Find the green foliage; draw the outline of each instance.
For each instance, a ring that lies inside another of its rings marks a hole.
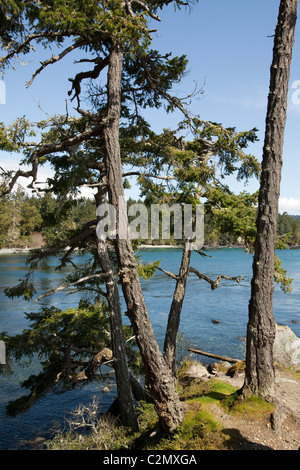
[[[36,198],[27,195],[20,188],[16,192],[8,196],[1,198],[1,204],[0,213],[1,217],[0,232],[0,248],[5,247],[21,247],[27,245],[31,241],[30,237],[35,232],[41,232],[43,220],[39,210]]]
[[[10,338],[7,344],[7,353],[9,358],[20,360],[24,357],[32,357],[36,353],[41,357],[47,357],[54,353],[63,355],[65,350],[73,346],[79,349],[88,349],[99,351],[110,344],[108,342],[109,320],[106,307],[104,303],[100,303],[93,305],[88,305],[83,302],[75,309],[70,308],[64,311],[55,307],[46,307],[37,312],[26,313],[25,317],[28,322],[28,328],[24,330],[22,334]],[[74,360],[84,356],[84,352],[77,352],[73,350]]]
[[[208,214],[211,214],[213,220],[216,225],[216,230],[220,233],[231,233],[247,247],[250,247],[255,242],[256,233],[257,193],[251,194],[244,192],[238,195],[232,193],[228,191],[224,191],[222,187],[214,187],[209,194],[209,199],[206,205]]]
[[[245,193],[234,195],[219,180],[234,173],[239,181],[260,176],[260,165],[255,157],[244,152],[250,143],[257,141],[256,130],[237,132],[235,128],[225,128],[219,123],[202,121],[199,117],[181,122],[176,130],[166,129],[157,136],[142,117],[139,111],[147,107],[161,108],[164,105],[167,112],[180,109],[188,116],[183,101],[169,94],[172,88],[183,76],[187,66],[186,56],[174,57],[151,49],[151,38],[148,29],[150,18],[155,18],[159,9],[170,3],[168,0],[130,3],[119,0],[97,1],[95,0],[3,1],[0,7],[0,43],[8,55],[0,60],[3,69],[22,54],[26,55],[38,45],[46,51],[50,48],[61,52],[61,46],[68,47],[70,51],[79,48],[83,62],[92,63],[94,69],[71,78],[72,87],[69,96],[77,97],[80,117],[54,116],[37,124],[35,128],[23,116],[10,126],[0,124],[0,149],[10,152],[23,152],[22,165],[32,165],[37,163],[33,159],[37,151],[39,165],[49,163],[56,174],[48,182],[52,195],[46,194],[40,200],[6,197],[0,215],[4,218],[0,229],[0,246],[14,246],[27,243],[34,230],[41,233],[48,246],[41,253],[32,253],[28,273],[18,286],[5,292],[10,297],[23,295],[29,300],[35,292],[32,275],[39,262],[51,254],[63,253],[58,269],[71,262],[75,271],[64,280],[76,283],[84,274],[100,273],[94,232],[83,237],[85,224],[95,221],[95,205],[76,198],[82,185],[102,186],[105,172],[104,139],[99,128],[87,138],[75,140],[108,118],[107,83],[95,86],[95,80],[107,65],[114,44],[122,45],[124,51],[122,85],[120,90],[122,98],[120,142],[124,168],[133,168],[138,176],[138,183],[146,203],[192,204],[194,208],[201,197],[206,197],[206,215],[210,216],[211,230],[206,230],[207,240],[237,240],[248,248],[254,245],[257,196]],[[106,304],[82,305],[78,309],[69,309],[64,312],[54,308],[45,309],[38,314],[28,314],[30,328],[7,342],[11,356],[20,359],[25,354],[30,357],[34,354],[46,357],[41,375],[29,378],[24,387],[31,388],[31,400],[45,392],[58,376],[66,381],[79,365],[86,361],[86,348],[98,348],[108,342]],[[89,77],[94,81],[88,90],[90,108],[96,113],[80,111],[81,81]],[[75,248],[92,254],[91,265],[79,268],[73,264],[71,256]],[[152,276],[159,265],[159,261],[150,265],[139,264],[139,273],[144,279]],[[68,48],[58,58],[54,54],[42,61],[33,78],[49,65],[68,53]],[[289,283],[278,259],[276,267],[277,279],[288,292]],[[103,280],[82,284],[82,289],[97,290],[94,299],[99,299],[99,288]],[[5,194],[14,172],[5,173],[1,189]],[[26,142],[41,132],[41,143]],[[181,136],[190,130],[192,137],[189,142]],[[179,6],[186,3],[178,1],[174,4]],[[203,425],[199,425],[199,433],[202,434]]]
[[[1,47],[5,47],[9,44],[15,39],[23,32],[24,28],[20,19],[22,13],[24,8],[23,2],[12,0],[2,0],[0,7],[0,43]]]
[[[275,272],[274,279],[277,284],[279,284],[283,292],[287,293],[291,293],[292,291],[291,284],[292,286],[293,279],[287,277],[287,270],[283,269],[282,262],[276,254],[275,256]]]
[[[161,260],[155,261],[156,262],[146,264],[142,263],[141,259],[139,259],[138,270],[139,275],[144,279],[146,280],[152,278],[155,273],[161,262]]]
[[[79,230],[88,222],[96,218],[96,209],[95,204],[92,200],[82,198],[72,199],[60,197],[56,198],[47,193],[39,198],[32,196],[28,196],[23,190],[18,190],[8,196],[2,197],[0,211],[1,220],[0,229],[0,248],[13,247],[32,246],[31,236],[37,232],[40,233],[45,242],[50,245],[71,236],[74,231]]]
[[[300,246],[300,219],[291,215],[288,215],[285,211],[283,214],[279,214],[278,221],[278,233],[279,237],[283,237],[287,246]]]
[[[36,290],[32,281],[31,278],[32,273],[30,271],[26,274],[24,279],[19,279],[19,284],[10,288],[3,289],[6,296],[12,299],[18,297],[16,298],[23,297],[25,301],[30,301],[35,294],[36,294]]]
[[[22,386],[30,391],[29,395],[21,397],[9,404],[7,410],[9,414],[15,415],[31,406],[48,391],[55,387],[65,391],[74,387],[77,382],[77,374],[84,370],[95,355],[105,348],[110,348],[110,321],[106,305],[103,301],[92,304],[82,300],[77,308],[69,308],[64,311],[55,307],[45,307],[39,311],[24,314],[29,326],[21,334],[10,336],[3,332],[0,337],[6,343],[7,361],[7,367],[0,372],[9,373],[11,364],[17,361],[25,367],[29,365],[32,359],[36,358],[40,360],[41,370],[38,374],[32,375],[22,382]],[[139,366],[139,356],[132,343],[127,343],[128,356],[134,370]],[[132,337],[132,332],[129,327],[124,327],[125,338]],[[97,380],[97,374],[89,379]]]

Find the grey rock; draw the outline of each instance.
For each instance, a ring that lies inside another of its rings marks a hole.
[[[276,334],[273,349],[274,361],[286,367],[291,367],[295,369],[299,369],[300,365],[300,340],[288,326],[282,326],[276,325]]]

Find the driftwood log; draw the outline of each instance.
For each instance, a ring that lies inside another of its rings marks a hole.
[[[232,363],[236,363],[240,362],[240,359],[236,359],[224,356],[214,354],[206,352],[196,349],[192,348],[188,348],[188,351],[198,354],[213,358],[225,361]]]

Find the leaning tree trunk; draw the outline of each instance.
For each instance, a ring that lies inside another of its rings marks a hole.
[[[130,375],[128,367],[127,360],[125,341],[123,334],[122,314],[118,287],[112,263],[109,256],[106,240],[97,234],[97,251],[101,266],[106,275],[105,279],[110,320],[111,337],[112,345],[113,357],[119,401],[119,405],[122,423],[136,431],[138,430],[138,423],[133,400]],[[105,197],[100,195],[96,195],[97,206],[105,203]]]
[[[191,251],[190,243],[189,241],[185,243],[185,245],[183,252],[179,274],[177,280],[169,315],[164,345],[164,357],[175,378],[177,375],[176,355],[177,343],[177,336],[179,328],[181,312],[186,290],[186,286],[189,274]]]
[[[109,201],[115,210],[117,225],[116,237],[114,242],[120,273],[121,284],[127,307],[127,312],[133,328],[143,361],[149,393],[153,400],[163,429],[167,432],[174,430],[182,421],[183,415],[183,408],[177,393],[175,380],[160,351],[155,338],[140,284],[136,261],[130,240],[120,234],[119,217],[125,216],[120,205],[120,201],[124,201],[124,195],[119,138],[119,130],[121,106],[121,82],[123,55],[123,51],[120,45],[116,44],[111,48],[108,73],[108,118],[104,130],[106,156],[105,161],[109,197]],[[127,223],[127,215],[124,219],[125,226]]]
[[[246,372],[243,393],[247,396],[253,394],[267,397],[272,395],[275,375],[273,357],[273,346],[275,335],[275,322],[273,312],[274,269],[275,251],[282,162],[282,157],[286,119],[288,88],[298,4],[298,0],[281,0],[277,26],[275,35],[272,64],[264,146],[257,223],[257,233],[253,266],[253,277],[251,287],[251,297],[249,305],[249,318],[247,330],[246,363]]]

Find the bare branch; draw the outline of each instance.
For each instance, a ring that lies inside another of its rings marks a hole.
[[[180,279],[179,278],[179,276],[174,274],[159,267],[156,268],[168,276],[176,280]]]
[[[59,143],[54,143],[40,144],[40,148],[36,148],[33,153],[31,159],[32,169],[28,171],[24,171],[20,169],[16,172],[9,184],[7,185],[7,189],[3,191],[1,195],[3,196],[11,192],[19,177],[23,177],[28,178],[32,177],[32,183],[35,183],[37,179],[39,160],[40,157],[53,153],[57,152],[66,151],[72,147],[80,144],[87,141],[86,140],[90,137],[96,136],[102,128],[105,123],[108,120],[104,118],[98,125],[88,129],[74,137],[65,140]]]
[[[70,239],[60,242],[53,246],[40,249],[37,253],[33,253],[29,259],[30,261],[42,259],[47,257],[58,253],[68,248],[68,254],[75,249],[79,242],[80,242],[95,234],[95,227],[97,224],[97,219],[90,221],[83,226],[79,234]]]
[[[89,363],[87,368],[83,371],[73,375],[69,376],[69,379],[76,383],[92,379],[100,366],[105,362],[103,361],[111,360],[113,356],[111,350],[107,348],[104,348],[103,350],[99,352],[93,357]]]
[[[99,296],[99,294],[105,297],[107,297],[107,293],[101,289],[99,288],[95,288],[90,287],[86,288],[78,288],[71,291],[66,294],[67,295],[72,295],[72,294],[88,290],[89,291],[97,293]]]
[[[198,279],[202,279],[209,283],[210,283],[212,291],[213,289],[214,291],[217,287],[218,288],[220,281],[223,279],[235,281],[238,283],[240,283],[240,282],[243,278],[242,276],[238,277],[231,277],[223,275],[219,275],[215,281],[211,279],[207,276],[199,272],[199,271],[192,267],[190,267],[190,272],[191,272],[195,274],[200,278]]]
[[[82,278],[75,282],[59,286],[60,287],[51,289],[38,297],[35,301],[36,302],[44,298],[52,295],[58,292],[74,286],[87,281],[91,279],[101,278],[105,278],[109,275],[105,273],[100,273],[102,274],[97,274],[89,276]]]
[[[150,9],[143,1],[139,0],[133,0],[125,2],[129,5],[134,4],[134,3],[140,6],[145,9],[151,18],[155,19],[155,20],[160,22],[161,20],[161,18],[150,10]]]
[[[200,255],[202,257],[211,257],[213,256],[209,255],[203,251],[197,249],[193,250]]]
[[[123,177],[132,176],[142,176],[146,177],[159,179],[164,180],[172,180],[176,179],[175,177],[171,176],[161,176],[149,173],[144,173],[136,171],[132,171],[132,172],[123,173]]]
[[[23,52],[29,46],[32,41],[43,38],[47,38],[54,39],[58,37],[65,36],[71,36],[72,32],[65,33],[65,34],[60,31],[61,32],[47,32],[29,35],[24,38],[26,39],[13,50],[8,54],[5,56],[0,58],[0,65],[2,64],[3,65],[16,55],[17,55]]]
[[[103,69],[109,64],[109,56],[108,56],[103,59],[99,58],[95,60],[96,64],[93,70],[78,73],[75,77],[74,79],[70,79],[68,80],[72,83],[72,87],[70,91],[68,93],[70,97],[74,89],[74,94],[70,101],[73,101],[77,96],[78,104],[78,108],[79,106],[79,96],[81,92],[81,83],[83,79],[90,78],[94,79],[98,78],[98,77]]]
[[[84,45],[85,43],[86,42],[82,41],[68,47],[57,56],[51,55],[53,56],[49,59],[45,61],[41,62],[41,67],[38,69],[36,71],[32,76],[31,80],[26,83],[26,87],[28,88],[33,82],[37,75],[49,65],[57,62],[64,58],[67,54],[71,52],[75,49],[80,47]]]

